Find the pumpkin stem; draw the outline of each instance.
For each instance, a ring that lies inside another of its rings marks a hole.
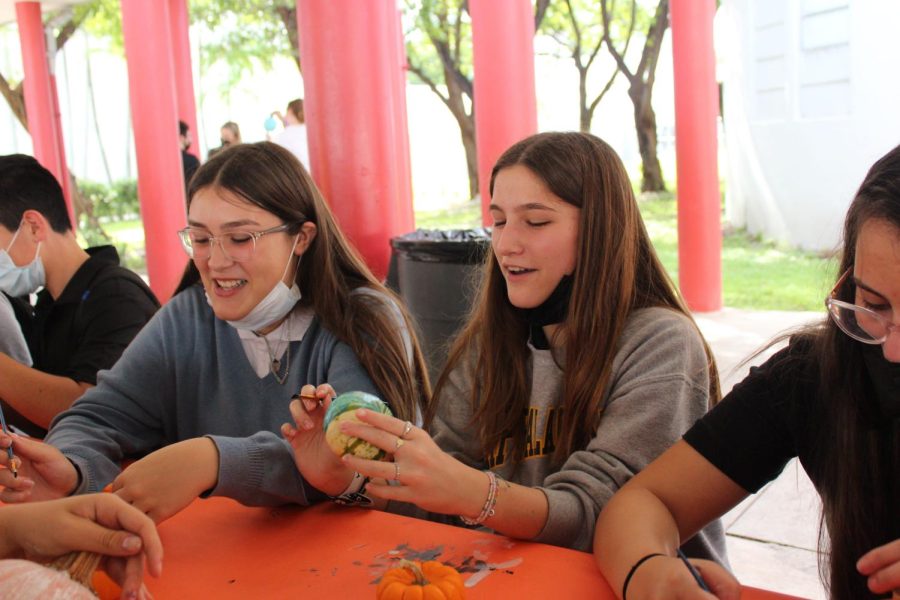
[[[399,564],[400,568],[406,569],[412,572],[415,578],[415,585],[424,586],[430,582],[425,577],[423,571],[418,563],[405,559],[401,559]]]

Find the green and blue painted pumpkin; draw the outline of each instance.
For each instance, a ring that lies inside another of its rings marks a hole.
[[[350,454],[361,458],[377,460],[383,457],[386,452],[362,439],[345,434],[340,431],[340,423],[347,421],[359,422],[355,410],[362,408],[388,415],[392,414],[387,404],[374,395],[359,391],[343,393],[332,401],[326,412],[323,423],[326,441],[332,451],[339,456]]]

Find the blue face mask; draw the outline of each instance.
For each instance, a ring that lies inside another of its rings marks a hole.
[[[299,239],[299,234],[294,243],[282,276],[270,292],[242,319],[226,321],[233,327],[245,330],[258,331],[286,316],[301,298],[301,293],[295,281],[290,288],[283,281],[291,260],[294,255],[293,251]],[[297,268],[299,267],[299,258]]]
[[[39,255],[41,243],[39,241],[34,259],[28,264],[21,266],[15,265],[8,252],[12,246],[21,230],[21,226],[16,232],[6,249],[0,251],[0,291],[14,297],[25,296],[35,292],[46,284],[44,267]]]

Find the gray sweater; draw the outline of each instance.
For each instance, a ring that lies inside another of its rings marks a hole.
[[[441,398],[437,398],[438,412],[431,433],[440,447],[466,464],[483,470],[489,467],[509,481],[541,489],[547,497],[549,509],[547,522],[535,541],[585,550],[591,549],[595,524],[601,509],[622,485],[675,442],[698,419],[706,413],[709,399],[707,359],[699,333],[687,318],[669,309],[653,308],[636,311],[628,321],[613,360],[611,383],[605,395],[605,409],[596,434],[584,449],[573,452],[559,469],[551,464],[552,438],[548,448],[548,435],[559,416],[558,405],[562,397],[563,372],[549,351],[530,348],[531,396],[529,404],[530,436],[525,458],[516,469],[511,460],[499,454],[488,458],[482,454],[469,403],[457,399],[470,397],[471,375],[467,368],[454,371]],[[711,558],[727,565],[724,532],[718,520],[685,545],[691,556]]]
[[[142,330],[112,369],[100,373],[97,386],[87,391],[73,406],[55,418],[45,441],[59,448],[79,468],[83,479],[76,493],[99,491],[119,473],[121,459],[138,458],[170,443],[206,435],[217,445],[219,456],[218,482],[211,495],[227,496],[249,505],[305,504],[325,496],[304,483],[295,465],[290,445],[277,434],[283,422],[292,422],[288,406],[292,395],[304,384],[330,383],[338,393],[357,390],[380,394],[350,348],[313,319],[301,342],[292,342],[289,373],[284,385],[279,385],[271,374],[259,379],[248,360],[236,330],[215,317],[198,285],[169,301]]]

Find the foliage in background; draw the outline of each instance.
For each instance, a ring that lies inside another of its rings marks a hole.
[[[579,130],[583,132],[589,132],[595,111],[601,100],[610,89],[618,73],[618,69],[614,67],[599,92],[589,92],[589,75],[591,68],[595,65],[604,42],[602,16],[596,3],[592,0],[557,0],[550,4],[539,32],[552,38],[572,61],[578,74],[579,88],[578,100]],[[616,6],[616,18],[629,23],[623,53],[627,53],[628,45],[634,28],[639,20],[621,12],[626,8],[620,4]],[[642,8],[635,16],[646,17],[646,12]]]
[[[449,110],[458,124],[465,153],[469,180],[469,198],[475,198],[479,191],[477,153],[475,138],[471,24],[467,0],[405,0],[404,10],[407,24],[405,34],[408,70],[429,87]],[[547,12],[551,0],[535,0],[535,31],[539,27]]]
[[[292,0],[193,0],[190,4],[191,20],[192,24],[202,24],[206,33],[201,44],[201,71],[217,63],[224,63],[228,68],[229,80],[227,85],[235,85],[245,76],[252,75],[256,69],[271,70],[274,57],[281,56],[291,57],[301,73],[296,14],[296,2]]]
[[[81,193],[94,205],[94,215],[102,221],[107,222],[129,220],[140,218],[140,207],[137,192],[137,180],[117,180],[110,186],[102,183],[82,180],[80,184]]]
[[[669,24],[669,0],[659,0],[654,14],[641,31],[645,40],[639,63],[633,67],[628,66],[626,52],[627,42],[621,47],[616,42],[626,36],[622,31],[623,25],[617,18],[618,14],[615,10],[615,0],[600,0],[604,40],[608,50],[617,63],[619,72],[629,81],[628,94],[633,104],[635,129],[642,162],[642,177],[641,190],[647,192],[665,191],[666,187],[657,152],[657,129],[655,112],[652,105],[652,93],[655,80],[655,74],[664,34]],[[631,22],[627,27],[629,42],[634,30],[637,17],[637,0],[631,0]]]

